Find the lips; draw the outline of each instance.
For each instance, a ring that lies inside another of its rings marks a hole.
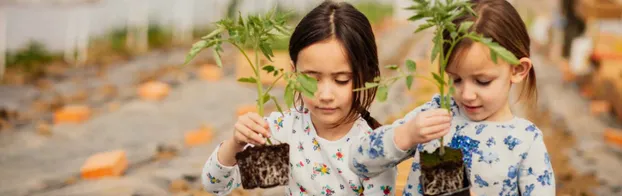
[[[337,108],[329,107],[316,107],[317,110],[323,113],[333,113],[337,111]]]
[[[472,113],[477,112],[478,110],[482,108],[482,106],[475,106],[463,105],[464,108],[467,112]]]

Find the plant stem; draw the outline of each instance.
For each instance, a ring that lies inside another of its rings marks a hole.
[[[261,80],[261,75],[259,69],[260,71],[261,66],[259,60],[258,48],[258,44],[254,46],[255,59],[255,63],[254,70],[256,78],[257,89],[258,95],[257,103],[258,109],[258,113],[262,116],[264,116],[264,102],[263,100],[265,96],[264,97],[263,86]],[[269,138],[266,138],[267,143],[272,146],[272,143]],[[268,93],[268,91],[265,92]]]
[[[442,35],[443,30],[442,25],[438,25],[437,34],[438,34],[436,42],[438,46],[439,50],[439,64],[440,72],[439,74],[443,82],[445,81],[445,67],[447,63],[443,49],[443,39],[441,35]],[[440,99],[440,105],[441,107],[449,110],[450,109],[446,107],[445,100],[445,94],[444,89],[445,85],[446,84],[442,83],[440,85],[439,83]],[[444,136],[441,136],[440,141],[440,156],[442,156],[445,154],[444,143]]]

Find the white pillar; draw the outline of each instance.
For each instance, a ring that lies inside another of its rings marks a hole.
[[[148,18],[148,0],[127,0],[128,4],[128,23],[127,25],[128,33],[126,41],[128,48],[134,48],[140,52],[145,52],[148,48],[147,32],[149,23]]]
[[[66,7],[68,8],[64,8],[70,13],[67,17],[67,28],[65,34],[64,56],[65,61],[69,63],[75,63],[75,49],[76,33],[78,16],[76,10]]]
[[[3,79],[6,68],[6,49],[7,45],[6,41],[7,33],[7,21],[5,12],[6,12],[5,8],[1,7],[0,8],[0,81],[4,80]]]
[[[173,38],[175,43],[190,43],[193,37],[194,17],[194,0],[176,0],[174,4],[174,8],[173,31],[174,31]]]
[[[78,53],[77,62],[80,66],[85,64],[88,57],[89,34],[90,19],[89,12],[89,7],[85,7],[81,9],[80,9],[78,14],[79,18],[78,34],[77,45]]]

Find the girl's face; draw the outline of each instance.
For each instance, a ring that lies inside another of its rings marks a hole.
[[[317,91],[314,98],[303,97],[304,104],[310,111],[311,116],[316,126],[330,126],[335,124],[349,113],[352,103],[353,92],[352,71],[345,51],[341,43],[335,39],[331,39],[313,44],[302,50],[298,55],[297,70],[317,79]]]
[[[449,76],[454,82],[455,92],[453,96],[461,110],[465,113],[468,118],[474,121],[502,121],[511,119],[513,117],[509,106],[509,97],[510,89],[512,84],[521,82],[527,75],[532,64],[528,58],[522,58],[519,65],[511,66],[506,62],[498,58],[498,64],[495,64],[490,57],[490,50],[485,45],[478,43],[473,43],[470,47],[464,48],[458,60],[448,66],[446,71]]]

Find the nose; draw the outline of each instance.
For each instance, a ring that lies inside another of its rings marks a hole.
[[[328,103],[333,101],[335,97],[334,93],[334,89],[330,83],[328,82],[319,82],[317,91],[316,96],[319,100],[321,102],[323,102]]]
[[[460,86],[459,91],[460,89],[460,94],[463,100],[468,101],[472,101],[476,99],[477,97],[475,90],[472,86],[473,85],[468,84],[464,84]]]

